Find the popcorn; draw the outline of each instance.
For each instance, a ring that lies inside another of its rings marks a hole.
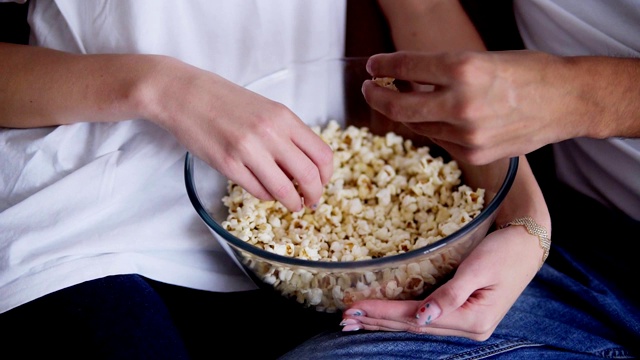
[[[366,260],[404,253],[429,245],[453,233],[477,216],[484,207],[484,188],[474,189],[460,182],[462,173],[455,161],[446,162],[440,157],[435,158],[430,155],[428,147],[415,148],[411,142],[391,132],[383,136],[375,136],[366,128],[347,127],[343,130],[336,121],[330,121],[324,129],[313,128],[334,151],[334,174],[323,195],[316,210],[306,209],[293,213],[276,201],[260,201],[233,182],[228,182],[228,193],[222,200],[230,213],[221,226],[240,239],[267,251],[284,256],[315,261],[341,262]],[[428,260],[390,267],[382,271],[352,270],[341,272],[317,271],[269,264],[245,252],[245,265],[251,269],[266,283],[288,296],[307,306],[313,306],[320,311],[333,312],[344,308],[355,301],[367,298],[410,299],[423,293],[454,268],[461,260],[463,249],[455,248],[443,250]]]
[[[395,91],[399,91],[395,85],[394,83],[395,79],[396,78],[388,77],[374,77],[373,80],[378,86],[385,87],[391,89]]]

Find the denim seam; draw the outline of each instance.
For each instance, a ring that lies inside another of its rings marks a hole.
[[[522,340],[516,341],[501,341],[501,342],[489,345],[462,353],[446,358],[448,360],[475,360],[484,359],[502,353],[525,347],[536,347],[543,346],[543,344],[534,343]]]

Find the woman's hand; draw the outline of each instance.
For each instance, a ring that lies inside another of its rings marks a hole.
[[[513,226],[490,233],[461,264],[452,278],[434,291],[423,301],[364,300],[354,303],[343,315],[343,331],[362,330],[404,331],[447,336],[459,336],[482,341],[489,337],[510,308],[536,273],[540,265],[542,251],[535,236],[529,235],[522,226]]]
[[[370,105],[393,120],[404,123],[416,132],[426,136],[445,148],[456,158],[475,164],[485,164],[497,159],[525,154],[547,144],[571,138],[585,136],[600,138],[610,136],[632,136],[640,131],[636,115],[640,110],[640,106],[629,100],[638,89],[631,84],[640,78],[639,60],[590,57],[558,57],[543,53],[527,51],[483,52],[460,51],[447,53],[405,52],[373,55],[368,61],[368,72],[375,77],[390,77],[415,83],[433,85],[433,91],[396,93],[377,86],[371,80],[363,84],[363,94]]]
[[[153,109],[148,118],[153,119],[173,133],[180,142],[196,155],[230,179],[258,198],[265,200],[278,200],[291,211],[301,210],[304,204],[311,207],[318,201],[333,172],[333,157],[331,148],[288,108],[211,73],[168,58],[169,66],[175,69],[164,74],[176,74],[157,86],[160,90],[156,95],[158,107]]]

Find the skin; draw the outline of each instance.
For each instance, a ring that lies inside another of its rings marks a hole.
[[[343,312],[343,331],[368,330],[401,331],[447,336],[461,336],[480,341],[489,338],[504,316],[541,267],[543,251],[536,236],[530,235],[523,226],[511,226],[490,233],[460,265],[452,278],[422,300],[411,301],[367,300],[357,302]],[[432,110],[420,101],[437,95],[438,87],[425,87],[424,84],[435,84],[420,77],[422,73],[428,73],[447,83],[453,75],[465,78],[461,72],[440,72],[447,59],[469,53],[485,55],[484,44],[458,2],[447,0],[378,0],[392,29],[393,38],[399,53],[374,55],[369,60],[368,69],[371,75],[377,77],[387,76],[411,81],[413,91],[399,92],[380,87],[367,80],[363,85],[363,93],[370,105],[391,118],[428,137],[449,151],[458,162],[471,186],[481,177],[490,178],[507,160],[504,154],[497,153],[475,162],[448,142],[438,137],[437,129],[422,128],[422,116],[434,116]],[[498,227],[518,217],[530,216],[551,234],[550,216],[541,192],[525,156],[521,152],[519,169],[513,185],[497,214],[496,223]],[[466,93],[467,88],[462,85],[460,90],[441,102],[443,107],[448,104],[457,104],[459,93]],[[497,94],[486,107],[497,106],[507,101]],[[453,128],[449,133],[454,137],[464,137],[466,132]],[[434,57],[429,64],[418,61],[423,57]],[[443,31],[454,24],[456,31]],[[484,165],[472,167],[472,163]]]
[[[304,205],[311,207],[318,201],[333,172],[332,151],[328,145],[286,107],[241,87],[213,73],[202,70],[170,57],[150,55],[77,55],[39,47],[0,43],[0,58],[4,59],[0,71],[0,127],[13,128],[28,128],[71,124],[79,122],[113,122],[131,119],[144,119],[160,126],[168,131],[190,151],[255,196],[264,200],[278,200],[291,211],[300,211]]]
[[[369,80],[363,86],[363,93],[370,106],[394,120],[405,124],[416,132],[424,135],[444,146],[456,157],[474,164],[485,164],[500,158],[525,154],[548,144],[579,137],[604,138],[616,136],[625,137],[640,137],[640,103],[630,100],[640,98],[640,88],[636,85],[640,78],[640,60],[604,57],[560,57],[544,53],[523,50],[506,52],[471,52],[467,51],[431,53],[417,52],[401,52],[371,56],[368,63],[368,71],[375,76],[386,76],[436,86],[433,92],[388,93]]]

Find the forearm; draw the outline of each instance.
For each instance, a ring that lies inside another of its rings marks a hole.
[[[556,74],[559,85],[566,84],[566,99],[575,99],[575,104],[570,108],[576,110],[575,123],[583,132],[576,135],[596,138],[619,137],[640,137],[640,72],[640,59],[607,57],[582,57],[567,57],[563,63],[564,69],[559,69]]]
[[[39,47],[0,43],[0,56],[3,60],[3,65],[0,69],[0,126],[5,127],[24,128],[66,124],[84,121],[99,122],[115,121],[143,117],[153,105],[148,104],[153,100],[151,91],[153,74],[157,73],[165,60],[161,57],[142,55],[77,55]]]
[[[520,156],[518,170],[516,177],[513,184],[498,213],[495,221],[498,226],[502,226],[514,219],[529,216],[534,219],[537,223],[544,227],[550,232],[551,230],[551,224],[550,215],[545,200],[531,169],[529,164],[525,156]]]
[[[377,0],[388,21],[396,50],[425,51],[468,50],[485,50],[484,44],[476,29],[459,2],[455,0]]]

